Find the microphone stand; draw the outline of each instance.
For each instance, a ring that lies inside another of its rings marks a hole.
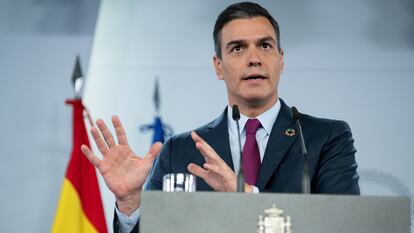
[[[232,117],[233,119],[236,123],[237,127],[238,139],[240,155],[240,164],[239,169],[237,175],[237,192],[244,192],[245,186],[245,180],[242,168],[242,151],[241,142],[240,129],[239,125],[240,113],[239,109],[237,105],[233,105],[232,110]]]
[[[303,194],[310,194],[310,181],[308,167],[308,154],[305,143],[304,139],[301,125],[300,120],[300,115],[296,107],[292,106],[291,110],[292,118],[295,120],[297,129],[300,141],[301,149],[304,161],[303,175],[302,180],[302,190]]]

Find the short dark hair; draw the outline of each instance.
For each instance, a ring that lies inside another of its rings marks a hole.
[[[281,51],[279,26],[277,22],[270,14],[267,10],[258,4],[250,2],[241,2],[228,6],[225,10],[221,12],[217,19],[215,23],[213,34],[214,43],[216,55],[220,58],[222,57],[221,50],[221,38],[220,33],[223,27],[228,23],[233,20],[238,19],[247,19],[255,17],[259,17],[261,16],[267,18],[270,22],[275,30],[277,46],[280,53]]]

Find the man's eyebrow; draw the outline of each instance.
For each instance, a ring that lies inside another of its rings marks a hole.
[[[230,49],[228,48],[235,45],[241,45],[245,44],[245,41],[243,40],[235,40],[228,42],[226,45],[226,49]]]
[[[269,36],[265,36],[267,37],[259,38],[257,41],[258,44],[260,44],[264,42],[268,42],[272,43],[277,44],[276,40],[273,37]],[[242,45],[246,44],[246,41],[244,40],[235,40],[228,42],[226,45],[226,49],[228,49],[232,46],[237,45]]]
[[[277,43],[275,39],[273,37],[269,36],[266,37],[262,38],[261,37],[258,41],[258,43],[269,42],[271,42],[275,44]]]

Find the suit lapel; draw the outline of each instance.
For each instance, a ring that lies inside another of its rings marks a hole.
[[[221,115],[207,126],[206,132],[204,137],[202,136],[207,142],[226,163],[233,171],[234,169],[231,152],[230,148],[228,128],[227,121],[227,107],[222,115]]]
[[[267,145],[262,163],[260,170],[259,177],[257,182],[257,186],[259,189],[263,189],[270,178],[277,168],[290,147],[297,137],[296,135],[292,136],[287,136],[285,133],[287,129],[295,129],[295,123],[291,117],[290,109],[280,98],[281,104],[281,108],[277,118],[271,132]]]

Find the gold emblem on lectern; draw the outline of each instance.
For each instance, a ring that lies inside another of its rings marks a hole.
[[[275,204],[273,204],[272,208],[271,208],[264,210],[264,215],[259,215],[259,219],[257,225],[257,233],[292,233],[292,230],[291,217],[289,216],[284,217],[283,214],[284,210],[277,208]]]

